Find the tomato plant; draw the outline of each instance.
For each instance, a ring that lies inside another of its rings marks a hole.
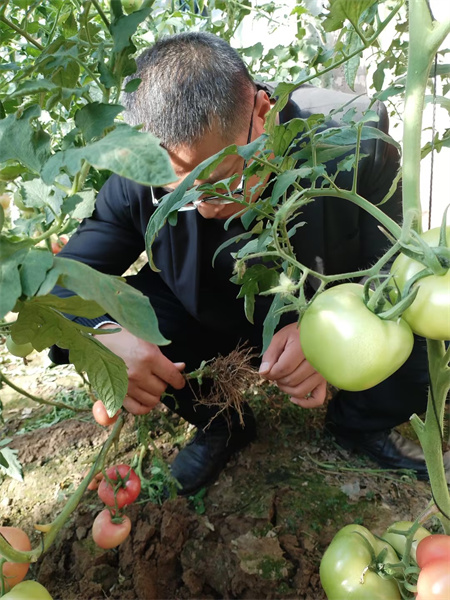
[[[19,344],[15,343],[11,336],[9,335],[6,340],[6,346],[10,353],[17,357],[24,358],[28,356],[34,349],[31,343]]]
[[[448,600],[450,597],[450,563],[447,556],[446,560],[442,558],[427,562],[420,572],[417,583],[417,587],[418,597],[427,600]]]
[[[438,340],[450,340],[450,268],[442,275],[427,275],[413,285],[418,288],[417,296],[411,305],[402,315],[415,334],[428,338]],[[425,268],[423,264],[402,253],[393,263],[391,271],[400,290],[403,290],[407,281]],[[440,229],[436,228],[423,233],[421,237],[429,246],[434,247],[438,246]],[[447,229],[447,239],[450,240],[450,225]]]
[[[107,468],[106,473],[107,479],[103,479],[100,483],[98,490],[98,494],[101,500],[108,506],[119,508],[134,502],[140,493],[141,483],[139,478],[132,468],[125,464],[121,464]],[[116,482],[113,487],[110,482]]]
[[[109,509],[105,509],[97,515],[94,521],[92,529],[92,534],[94,542],[101,548],[106,549],[110,549],[118,546],[127,538],[131,530],[131,520],[125,515],[118,517],[114,517],[111,513]]]
[[[302,348],[308,362],[330,383],[338,388],[353,391],[360,391],[374,386],[388,377],[400,367],[410,355],[413,345],[413,335],[408,325],[401,318],[396,321],[382,320],[364,305],[364,289],[361,284],[347,283],[330,288],[317,296],[305,312],[300,323],[300,339]]]
[[[398,559],[396,554],[390,546],[374,537],[367,528],[357,525],[348,525],[338,532],[325,552],[320,565],[320,580],[329,600],[400,600],[401,595],[396,582],[391,579],[384,579],[377,571],[383,563],[397,563]],[[381,564],[378,557],[382,557]]]
[[[35,581],[23,581],[15,586],[13,590],[2,596],[2,600],[52,600],[52,598],[48,591],[39,583]]]
[[[31,551],[31,544],[28,536],[21,528],[4,526],[0,528],[0,533],[11,545],[14,549],[22,551]],[[5,581],[7,590],[11,588],[23,580],[29,569],[29,563],[22,563],[4,562],[2,571]]]
[[[116,422],[119,415],[121,411],[118,411],[113,417],[109,417],[105,406],[101,400],[98,400],[93,404],[92,411],[95,421],[99,424],[103,426],[108,426]]]
[[[439,560],[447,560],[447,563],[450,567],[450,536],[447,535],[435,534],[421,541],[417,548],[417,564],[422,568],[431,562]]]
[[[388,527],[381,537],[385,540],[390,543],[401,559],[404,553],[406,542],[406,536],[400,533],[396,533],[393,531],[404,531],[405,533],[415,524],[411,521],[400,521],[394,523]],[[414,534],[411,549],[411,556],[415,561],[418,543],[426,537],[431,536],[430,532],[423,527],[419,527]]]

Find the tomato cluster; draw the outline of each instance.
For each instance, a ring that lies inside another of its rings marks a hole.
[[[91,489],[98,485],[98,494],[100,498],[109,508],[105,509],[98,514],[93,523],[92,534],[94,541],[98,546],[104,549],[110,549],[116,547],[128,537],[131,529],[131,520],[120,511],[125,506],[131,504],[137,499],[141,489],[140,478],[130,466],[121,464],[106,469],[105,476],[98,477]]]

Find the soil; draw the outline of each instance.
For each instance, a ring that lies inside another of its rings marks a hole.
[[[345,451],[323,435],[324,408],[307,412],[291,404],[272,387],[256,386],[247,394],[258,420],[258,440],[231,460],[216,482],[197,497],[166,499],[157,491],[166,477],[162,462],[169,464],[191,433],[189,427],[164,409],[151,413],[152,432],[144,462],[144,475],[155,482],[151,502],[144,492],[137,503],[126,509],[133,525],[130,537],[115,550],[101,550],[91,539],[92,520],[103,507],[95,491],[88,491],[47,553],[31,566],[28,577],[42,583],[56,600],[91,600],[218,599],[225,598],[254,599],[291,598],[307,600],[325,600],[319,577],[320,557],[338,529],[353,521],[365,525],[378,535],[393,521],[414,519],[426,506],[430,497],[429,485],[412,477],[379,470],[375,464]],[[80,482],[110,432],[94,423],[90,412],[73,414],[58,422],[53,408],[39,405],[5,386],[1,389],[4,424],[0,424],[1,438],[14,438],[8,445],[16,450],[24,472],[23,483],[6,476],[0,482],[0,524],[20,526],[28,532],[35,548],[41,543],[33,524],[52,522]],[[0,352],[0,368],[15,384],[40,397],[72,403],[81,397],[90,402],[80,377],[69,367],[50,367],[44,353],[34,355],[28,365],[4,352]],[[109,452],[108,463],[131,462],[138,449],[135,419],[129,416],[117,446]]]

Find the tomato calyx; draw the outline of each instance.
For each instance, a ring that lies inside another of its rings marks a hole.
[[[364,285],[364,302],[367,308],[381,319],[395,321],[399,319],[404,311],[414,302],[418,292],[418,288],[411,290],[410,286],[401,293],[396,285],[392,285],[393,276],[391,274],[384,276],[384,282],[379,284],[380,279],[379,275],[368,278]],[[393,293],[398,300],[392,305],[392,297]],[[377,286],[373,291],[370,286],[374,281]]]

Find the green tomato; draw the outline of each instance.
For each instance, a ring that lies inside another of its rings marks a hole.
[[[393,533],[392,530],[407,531],[412,527],[413,523],[412,521],[399,521],[388,527],[381,537],[389,543],[396,551],[400,558],[402,558],[405,549],[406,541],[406,536],[399,533]],[[430,536],[431,534],[428,530],[423,527],[419,527],[414,535],[410,554],[416,563],[416,556],[417,546],[420,541],[426,537]]]
[[[122,7],[125,13],[129,14],[136,11],[140,9],[143,2],[143,0],[121,0]]]
[[[31,343],[19,344],[15,343],[11,336],[9,335],[6,340],[6,346],[10,353],[17,357],[23,358],[29,355],[34,349]]]
[[[373,387],[390,376],[406,361],[412,351],[414,339],[410,327],[401,319],[394,321],[380,319],[364,305],[363,285],[347,283],[329,289],[320,294],[305,311],[300,324],[300,340],[302,349],[307,360],[329,383],[338,388],[351,391],[360,391]]]
[[[388,563],[394,564],[398,562],[398,557],[392,548],[387,544],[377,539],[364,527],[357,525],[348,525],[338,532],[325,552],[320,565],[320,580],[328,600],[401,600],[401,594],[395,581],[382,578],[376,571],[368,568],[372,563],[372,554],[370,549],[371,547],[376,557],[386,547],[386,553],[383,564]]]
[[[23,581],[15,586],[12,590],[3,596],[2,595],[2,600],[53,600],[49,593],[42,585],[35,581]]]
[[[430,275],[419,280],[414,286],[419,288],[416,298],[408,309],[401,315],[408,323],[415,334],[428,338],[438,340],[450,340],[450,269],[443,275]],[[421,263],[401,254],[393,263],[391,271],[400,290],[404,288],[407,281],[417,273],[425,268]],[[436,247],[439,243],[439,228],[435,228],[422,234],[422,239],[427,242],[429,246]],[[447,229],[447,239],[450,240],[450,225]]]

